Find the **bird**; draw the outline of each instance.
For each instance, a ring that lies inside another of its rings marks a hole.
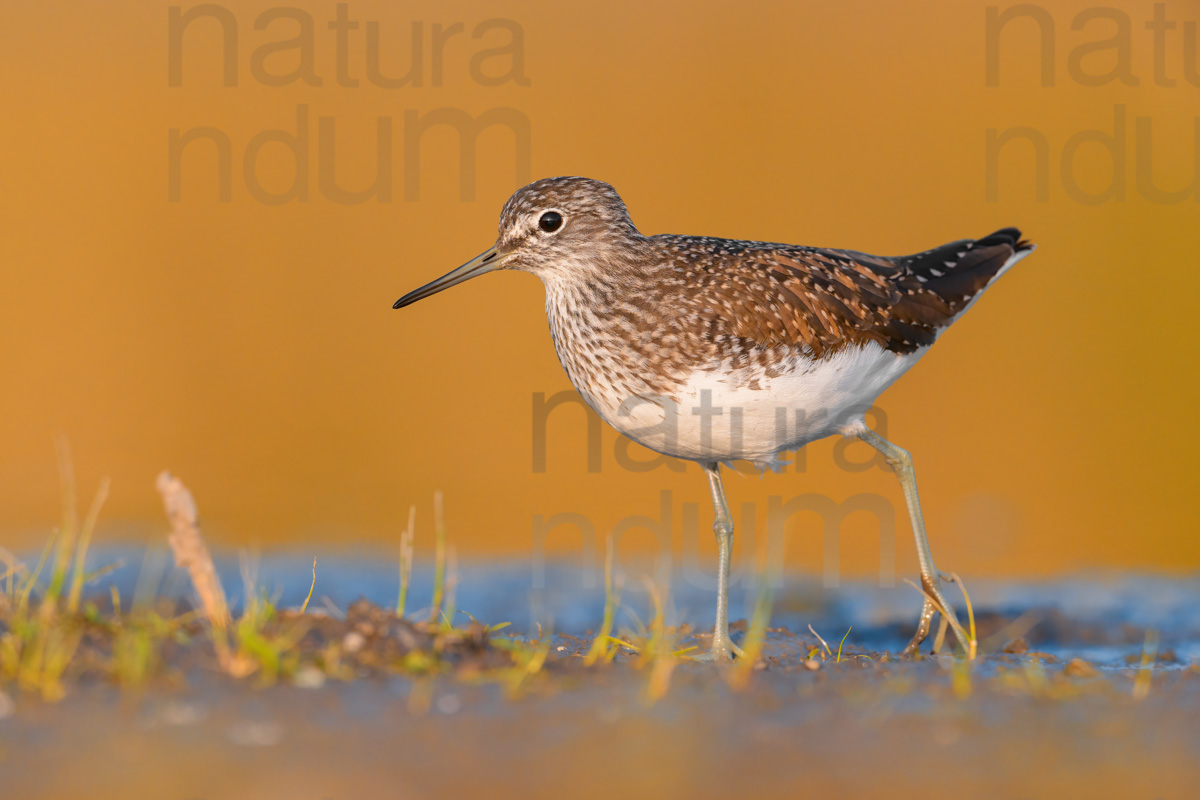
[[[917,550],[924,601],[916,631],[901,655],[913,655],[927,637],[934,616],[955,614],[941,590],[942,575],[935,566],[923,520],[911,454],[868,428],[864,417],[879,395],[920,360],[944,331],[962,316],[999,277],[1036,248],[1014,228],[1004,228],[982,238],[955,241],[912,255],[885,258],[852,250],[672,234],[645,235],[637,229],[622,198],[609,183],[577,176],[543,178],[518,189],[501,208],[496,243],[463,265],[399,298],[392,307],[400,309],[484,273],[510,269],[532,273],[543,281],[552,342],[566,374],[583,399],[615,430],[657,453],[698,463],[706,476],[714,510],[714,532],[718,543],[717,608],[711,647],[697,658],[719,662],[744,656],[729,634],[728,593],[734,527],[720,470],[738,460],[778,469],[783,455],[831,435],[861,440],[879,451],[901,483]]]

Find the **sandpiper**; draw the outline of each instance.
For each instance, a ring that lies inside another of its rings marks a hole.
[[[832,434],[858,438],[879,450],[899,478],[911,520],[926,598],[917,630],[904,652],[913,654],[926,637],[938,606],[953,614],[943,595],[924,527],[910,454],[868,429],[863,416],[879,395],[923,356],[941,333],[962,315],[998,277],[1035,248],[1010,227],[976,240],[960,240],[910,256],[881,257],[848,250],[682,235],[642,235],[635,226],[622,199],[610,185],[578,176],[541,179],[517,191],[502,208],[496,244],[460,267],[395,301],[398,309],[483,273],[509,268],[531,272],[544,282],[548,320],[556,352],[571,382],[596,412],[619,432],[657,452],[700,463],[712,495],[719,554],[717,614],[709,660],[740,655],[728,632],[728,590],[733,526],[720,475],[721,464],[742,459],[764,467],[778,467],[780,455]]]

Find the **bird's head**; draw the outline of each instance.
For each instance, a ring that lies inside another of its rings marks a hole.
[[[401,308],[478,275],[502,269],[515,269],[534,273],[546,281],[585,274],[590,270],[616,270],[630,258],[632,249],[641,238],[617,192],[608,183],[581,177],[556,177],[538,180],[520,189],[510,197],[501,211],[498,238],[495,245],[460,267],[400,298],[392,307]]]

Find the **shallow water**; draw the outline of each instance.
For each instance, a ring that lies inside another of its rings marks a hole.
[[[235,682],[216,674],[192,673],[183,688],[124,693],[106,685],[77,686],[55,706],[20,696],[0,723],[0,779],[12,797],[309,798],[439,797],[472,794],[533,797],[698,796],[752,792],[774,797],[837,791],[854,798],[882,792],[890,796],[1187,798],[1200,783],[1200,581],[1149,577],[1083,578],[1036,584],[969,582],[985,652],[964,679],[950,655],[909,662],[884,661],[880,652],[903,645],[921,600],[911,587],[881,588],[857,584],[824,590],[794,576],[786,580],[772,619],[773,630],[764,649],[765,665],[742,692],[730,688],[725,670],[692,662],[679,663],[665,698],[647,703],[648,674],[627,654],[607,668],[573,669],[604,604],[599,581],[564,567],[548,567],[541,587],[528,565],[512,564],[460,568],[457,605],[489,623],[510,620],[523,631],[539,620],[556,631],[545,680],[531,681],[522,697],[508,697],[500,687],[442,678],[424,683],[395,678],[327,682],[318,688]],[[359,596],[392,605],[397,582],[388,561],[320,558],[316,595],[337,610]],[[259,563],[256,583],[296,606],[308,591],[312,566],[308,557],[270,556]],[[131,563],[111,576],[124,595],[187,592],[172,568],[157,572],[152,564]],[[712,593],[679,577],[672,586],[669,621],[707,627]],[[833,644],[852,626],[842,661],[810,670],[803,663],[814,643],[808,623]],[[1144,697],[1133,697],[1147,630],[1158,632],[1160,661],[1152,661]],[[1094,677],[1068,677],[1063,664],[1080,656],[1100,668]],[[1005,640],[1020,634],[1040,656],[998,653]],[[627,586],[623,602],[645,618],[648,599]],[[428,594],[427,570],[418,569],[410,609]],[[239,586],[237,559],[220,563],[226,586]],[[744,588],[733,603],[735,620],[750,610],[751,593]]]
[[[1123,667],[1130,652],[1140,652],[1148,631],[1158,634],[1160,649],[1173,649],[1181,665],[1200,661],[1200,577],[1096,574],[1034,582],[965,579],[981,626],[980,639],[1025,636],[1034,648],[1066,659],[1080,657],[1102,666]],[[535,636],[539,625],[556,633],[584,635],[599,624],[605,600],[603,571],[553,564],[541,566],[515,560],[464,564],[458,570],[456,608],[486,623],[511,622],[511,631]],[[838,639],[852,627],[849,641],[868,649],[897,651],[909,641],[922,597],[906,583],[888,587],[861,581],[830,588],[811,576],[792,574],[776,579],[771,625],[804,632],[810,624],[827,639]],[[390,552],[351,556],[319,553],[313,604],[338,611],[360,597],[387,608],[395,606],[398,586],[397,563]],[[230,553],[217,557],[217,567],[233,605],[241,603],[247,576],[282,607],[299,607],[312,587],[312,554],[274,553],[248,559]],[[91,564],[122,563],[106,580],[118,586],[123,597],[159,595],[189,597],[187,575],[173,567],[166,551],[132,552],[113,550],[91,554]],[[716,593],[708,575],[693,576],[680,571],[659,587],[666,599],[667,624],[686,624],[703,631],[711,625]],[[624,575],[618,624],[630,627],[651,616],[652,601],[640,575]],[[418,616],[427,607],[432,589],[433,565],[418,563],[414,568],[407,610]],[[730,619],[751,617],[759,587],[735,578],[731,592]],[[962,600],[951,587],[947,594],[965,618]],[[103,595],[109,590],[103,584],[94,589]]]

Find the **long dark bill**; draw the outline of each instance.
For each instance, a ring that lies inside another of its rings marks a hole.
[[[493,247],[454,270],[431,282],[405,295],[394,303],[393,308],[399,309],[477,276],[498,269],[506,258]]]

